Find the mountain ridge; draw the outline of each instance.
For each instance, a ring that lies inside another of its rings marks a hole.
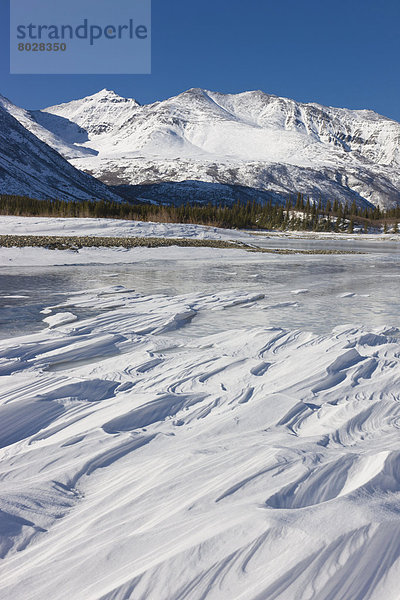
[[[130,190],[131,197],[141,190],[148,189],[151,196],[141,198],[163,202],[166,184],[171,192],[168,201],[174,200],[172,187],[176,186],[176,202],[211,200],[207,190],[212,188],[212,200],[233,201],[237,195],[228,189],[244,187],[256,195],[282,201],[300,192],[314,200],[336,199],[343,203],[355,202],[360,206],[378,205],[382,208],[390,208],[400,203],[400,123],[368,109],[356,110],[323,106],[315,102],[303,103],[256,90],[234,94],[224,94],[199,88],[192,88],[165,100],[143,105],[132,98],[123,98],[111,90],[104,89],[90,96],[35,111],[25,111],[23,124],[45,142],[60,152],[72,165],[110,185]],[[208,185],[198,186],[205,194],[192,198],[193,186],[183,184],[194,181]]]

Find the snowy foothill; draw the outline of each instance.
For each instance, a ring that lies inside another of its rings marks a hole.
[[[79,291],[41,312],[46,328],[37,333],[0,341],[2,385],[0,393],[0,597],[4,600],[69,600],[74,597],[86,600],[242,600],[312,598],[320,600],[397,600],[400,571],[400,465],[399,329],[382,327],[371,330],[342,325],[327,336],[276,327],[241,327],[204,336],[184,333],[201,317],[251,307],[264,300],[262,292],[235,291],[146,296],[117,284],[88,291]],[[74,318],[90,307],[92,316]]]

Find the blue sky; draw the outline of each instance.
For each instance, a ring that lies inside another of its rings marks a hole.
[[[400,121],[400,2],[396,0],[342,0],[328,1],[260,0],[152,0],[152,75],[9,75],[9,27],[8,0],[0,0],[0,92],[17,104],[27,108],[38,108],[91,94],[105,87],[114,90],[122,96],[134,97],[143,104],[174,95],[191,87],[200,87],[223,92],[237,92],[256,89],[306,102],[314,101],[329,105],[353,108],[369,108]],[[113,2],[117,12],[118,0],[97,0],[98,4]]]

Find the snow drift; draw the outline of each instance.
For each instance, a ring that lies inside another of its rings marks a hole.
[[[276,328],[250,328],[197,337],[184,334],[199,315],[257,302],[261,295],[242,291],[178,296],[143,296],[120,286],[74,294],[45,317],[48,327],[38,334],[0,341],[2,388],[0,394],[0,556],[0,595],[5,600],[19,598],[30,600],[83,598],[87,600],[262,599],[313,598],[317,600],[397,600],[400,569],[400,469],[399,330],[385,328],[369,331],[344,326],[325,336]],[[96,312],[89,319],[75,319],[74,313],[88,306]]]

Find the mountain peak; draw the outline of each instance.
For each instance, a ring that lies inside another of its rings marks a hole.
[[[86,97],[81,100],[88,101],[110,102],[117,103],[134,103],[138,105],[140,104],[134,99],[132,98],[126,98],[121,96],[114,91],[105,88],[92,95]]]
[[[119,95],[114,91],[105,88],[95,93],[78,99],[72,100],[61,104],[50,106],[42,110],[50,112],[57,111],[59,108],[75,110],[79,110],[86,107],[93,109],[92,105],[101,104],[128,104],[132,106],[141,106],[134,98],[126,98]]]
[[[114,90],[110,90],[106,88],[103,88],[103,89],[99,91],[92,95],[88,96],[90,99],[90,97],[95,98],[105,98],[103,97],[110,98],[120,98],[125,100],[127,98],[124,98],[118,95]]]

